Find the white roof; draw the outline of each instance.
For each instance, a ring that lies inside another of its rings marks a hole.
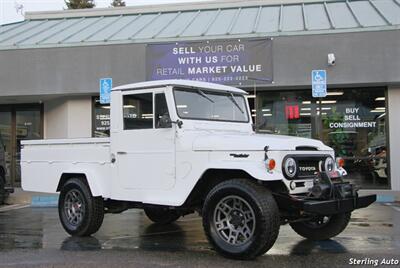
[[[158,80],[152,81],[142,82],[124,85],[113,88],[112,90],[118,91],[119,90],[124,90],[139,89],[156,87],[171,86],[178,86],[196,88],[208,89],[227,92],[227,91],[232,92],[243,94],[248,94],[245,91],[238,88],[229,86],[212,83],[204,82],[189,80]]]

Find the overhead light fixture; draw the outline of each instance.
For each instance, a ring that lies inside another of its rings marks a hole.
[[[324,100],[322,101],[321,102],[323,104],[334,104],[338,101],[334,100]],[[321,104],[320,103],[320,101],[317,101],[317,104]]]
[[[311,101],[303,101],[302,104],[311,104]]]
[[[255,95],[246,95],[246,98],[255,98]]]
[[[109,109],[110,109],[110,106],[103,106],[100,108]]]
[[[266,113],[262,115],[265,117],[269,117],[273,115],[270,113]]]
[[[300,113],[300,116],[311,116],[311,113]]]
[[[178,109],[187,108],[187,105],[176,105],[176,106]]]
[[[123,105],[123,108],[134,108],[137,106],[131,105]]]
[[[268,112],[272,110],[268,108],[267,108],[262,109],[263,112]]]
[[[256,112],[256,110],[254,109],[250,110],[253,112]]]
[[[332,92],[327,92],[327,95],[330,96],[340,96],[344,94],[344,92],[342,91],[336,91]]]
[[[310,107],[302,107],[301,110],[308,111],[312,110],[311,109]]]
[[[374,109],[379,110],[385,110],[387,108],[383,107],[377,107]]]
[[[331,110],[331,107],[321,107],[321,110]],[[317,107],[316,110],[319,110],[319,107]]]
[[[370,110],[371,113],[385,113],[385,110]]]
[[[385,97],[378,97],[374,99],[376,100],[374,101],[385,101]]]

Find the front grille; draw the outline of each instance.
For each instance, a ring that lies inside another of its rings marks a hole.
[[[319,162],[322,160],[320,159],[299,159],[298,161],[297,159],[298,167],[298,173],[297,177],[300,178],[316,176],[318,174],[319,170]]]

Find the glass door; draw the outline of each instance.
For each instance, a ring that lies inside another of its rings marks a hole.
[[[6,182],[14,186],[20,186],[21,181],[20,162],[21,140],[39,139],[43,138],[42,105],[4,105],[0,107],[0,165],[5,166],[6,176]]]
[[[11,131],[12,127],[12,115],[11,111],[8,111],[4,109],[0,109],[0,167],[5,173],[5,178],[7,183],[11,183],[11,169],[12,149],[12,135]]]

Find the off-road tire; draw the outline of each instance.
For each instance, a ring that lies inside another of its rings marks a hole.
[[[7,197],[8,197],[8,193],[5,189],[5,178],[0,173],[0,205],[3,205],[4,204]]]
[[[98,231],[102,224],[104,217],[104,206],[102,197],[93,197],[90,190],[89,186],[82,180],[78,178],[72,178],[67,181],[63,186],[60,193],[58,205],[59,216],[61,221],[62,225],[66,232],[73,236],[89,236],[94,233]],[[85,212],[83,213],[82,220],[79,224],[75,226],[68,221],[67,217],[67,213],[64,207],[66,199],[66,195],[73,190],[77,191],[81,194],[83,203],[85,207]]]
[[[153,222],[157,224],[163,225],[171,223],[177,220],[180,216],[177,212],[177,211],[162,207],[148,207],[144,209],[144,211],[147,217]]]
[[[267,252],[273,245],[278,237],[280,225],[280,216],[278,207],[270,191],[262,185],[258,185],[254,182],[244,179],[233,179],[222,182],[214,187],[208,194],[205,200],[202,212],[204,231],[210,243],[218,253],[229,258],[246,260],[253,259]],[[220,201],[221,201],[231,196],[238,197],[247,202],[253,211],[255,216],[255,229],[253,234],[245,241],[243,245],[233,245],[222,239],[217,230],[216,223],[214,223],[214,215],[216,207]]]
[[[350,212],[344,213],[331,215],[328,222],[321,226],[313,226],[308,223],[310,222],[298,222],[290,223],[290,225],[295,232],[301,236],[308,239],[313,240],[326,240],[336,236],[342,232],[347,226],[349,222],[351,217],[351,213]]]

